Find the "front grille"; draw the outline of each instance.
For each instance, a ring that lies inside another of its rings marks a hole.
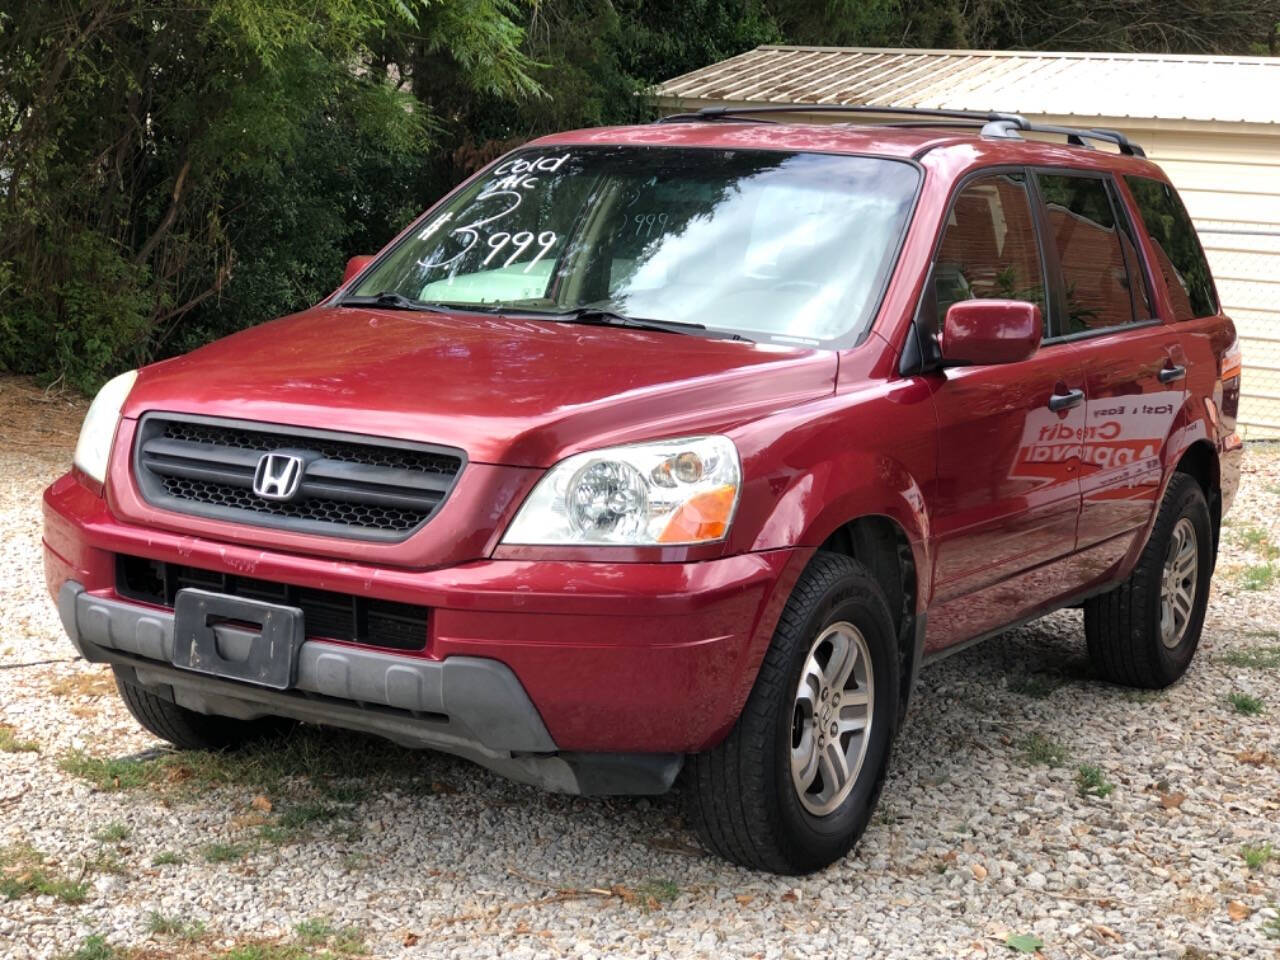
[[[433,515],[450,491],[464,463],[464,453],[455,449],[276,425],[148,413],[141,422],[135,447],[135,470],[143,498],[158,507],[212,518],[327,535],[389,541],[404,539]],[[270,499],[256,494],[252,486],[260,458],[269,453],[293,453],[305,463],[296,494],[287,500]]]
[[[302,608],[306,635],[310,639],[337,639],[371,646],[402,650],[420,650],[426,645],[428,607],[290,585],[121,554],[116,557],[116,591],[121,597],[172,608],[178,589],[197,588],[237,597],[293,606]]]

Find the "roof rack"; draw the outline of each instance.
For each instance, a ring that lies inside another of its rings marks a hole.
[[[1118,131],[1098,128],[1082,129],[1057,125],[1033,123],[1023,116],[1015,113],[837,104],[808,104],[799,103],[733,107],[706,107],[693,112],[675,114],[660,118],[657,123],[716,121],[744,122],[759,114],[784,113],[828,113],[863,114],[961,120],[974,124],[982,123],[981,136],[1004,139],[1019,139],[1022,132],[1052,133],[1065,136],[1068,144],[1093,149],[1088,140],[1104,141],[1116,145],[1122,154],[1146,157],[1145,150]],[[943,124],[920,124],[930,126]]]
[[[1011,113],[895,107],[837,104],[772,104],[768,105],[733,107],[706,107],[690,113],[677,114],[661,118],[656,122],[661,123],[699,121],[734,120],[758,114],[781,113],[845,113],[946,118],[989,123],[1001,120],[1023,125],[1030,123],[1023,116]]]
[[[1145,152],[1141,146],[1128,139],[1124,134],[1114,130],[1095,128],[1083,129],[1050,124],[1024,123],[1018,124],[1005,120],[997,120],[989,123],[982,128],[982,135],[987,137],[1021,139],[1020,133],[1024,131],[1058,134],[1066,137],[1068,144],[1093,149],[1087,140],[1097,140],[1115,144],[1121,153],[1126,155],[1145,157]]]

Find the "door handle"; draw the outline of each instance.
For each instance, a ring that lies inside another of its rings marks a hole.
[[[1172,365],[1161,369],[1158,374],[1158,378],[1161,383],[1170,383],[1183,378],[1186,373],[1186,368],[1182,365]]]
[[[1055,393],[1049,398],[1048,406],[1051,411],[1057,412],[1074,408],[1084,401],[1085,394],[1082,389],[1077,388],[1069,390],[1065,393]]]

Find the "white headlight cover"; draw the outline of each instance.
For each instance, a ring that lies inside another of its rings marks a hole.
[[[570,456],[552,468],[530,494],[504,536],[503,543],[523,545],[620,545],[635,546],[692,544],[722,540],[727,534],[739,498],[742,469],[736,447],[728,437],[712,435],[613,447]]]
[[[99,391],[90,406],[81,428],[73,459],[75,466],[99,483],[104,483],[112,446],[123,405],[137,377],[137,370],[131,370],[108,381]]]

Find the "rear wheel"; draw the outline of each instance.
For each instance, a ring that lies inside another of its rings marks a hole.
[[[702,840],[711,850],[744,866],[789,874],[811,872],[846,855],[866,827],[880,791],[896,721],[899,685],[895,630],[881,589],[864,566],[845,556],[820,551],[802,575],[782,615],[748,701],[734,729],[719,746],[691,760],[690,806]]]
[[[115,677],[118,692],[132,715],[149,732],[181,749],[200,750],[227,750],[282,733],[293,724],[284,718],[266,717],[250,721],[205,714],[185,708],[123,677],[117,671]]]
[[[1187,474],[1177,473],[1171,478],[1146,547],[1129,579],[1116,588],[1085,603],[1085,632],[1091,659],[1104,680],[1142,688],[1164,688],[1181,677],[1190,663],[1200,639],[1213,567],[1213,535],[1208,507],[1199,484]]]

